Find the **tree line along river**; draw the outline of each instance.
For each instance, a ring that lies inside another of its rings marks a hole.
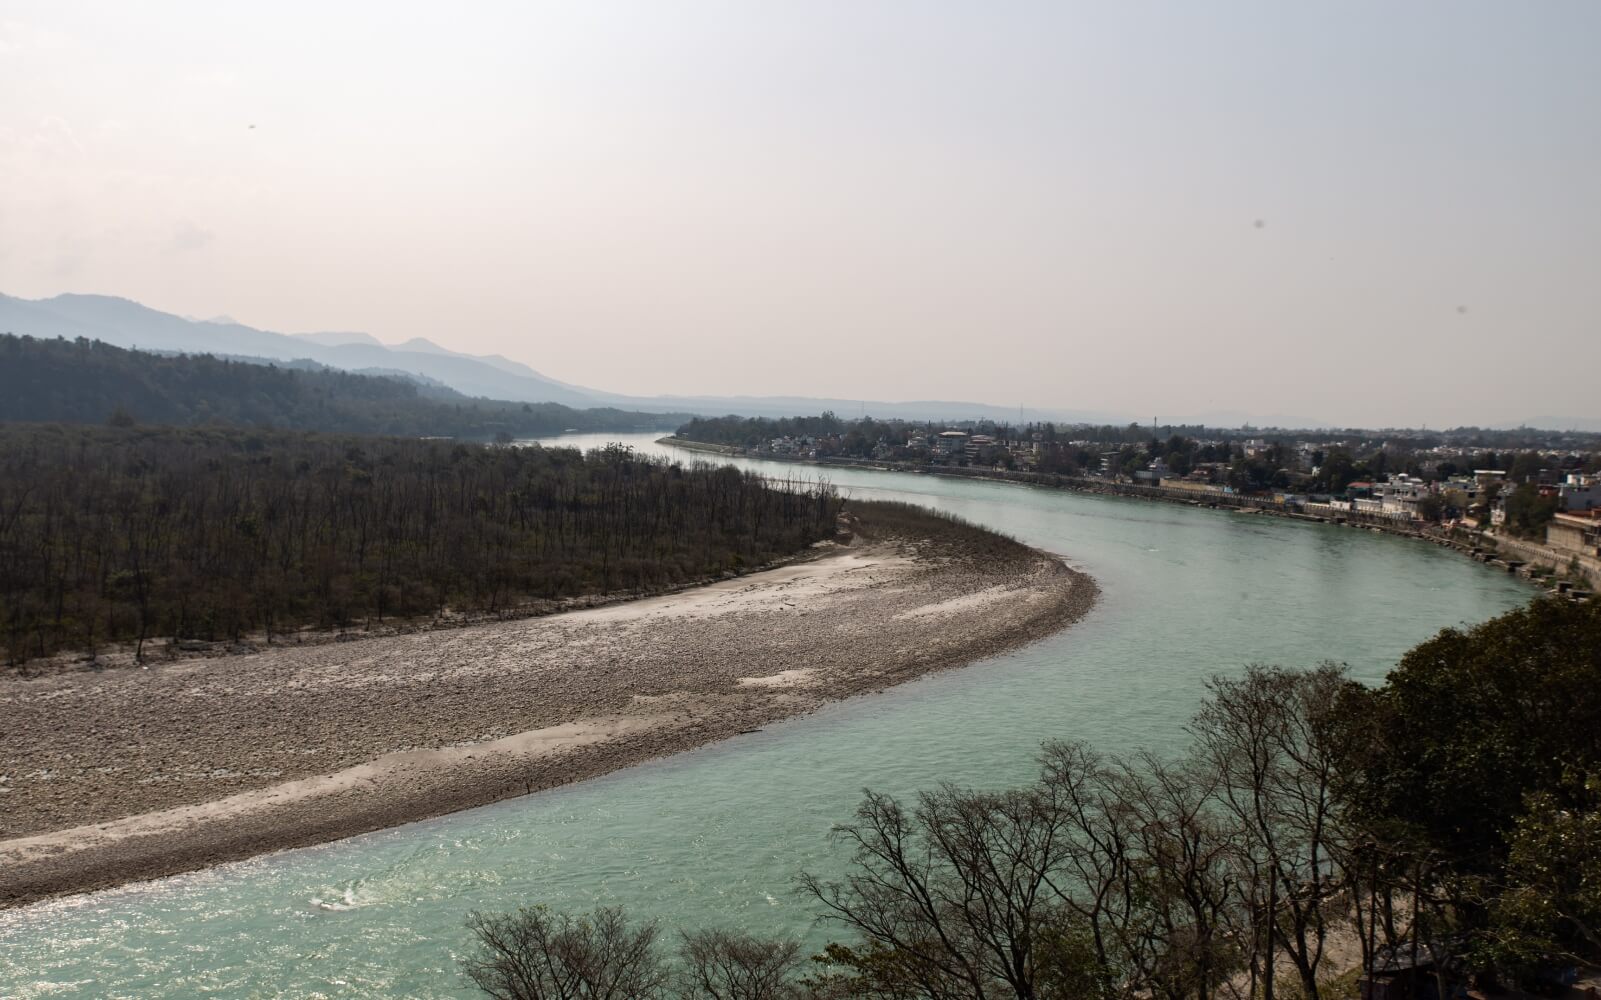
[[[1509,577],[1429,544],[1332,526],[988,482],[846,469],[814,469],[744,460],[734,463],[781,477],[820,474],[850,495],[912,501],[953,513],[1056,553],[1097,577],[1101,601],[1084,622],[1022,651],[846,703],[733,740],[570,787],[323,846],[269,856],[185,876],[0,913],[0,997],[145,997],[149,996],[450,997],[474,995],[455,964],[472,942],[463,922],[467,912],[542,903],[574,911],[615,904],[673,927],[725,926],[798,936],[816,947],[834,934],[792,886],[798,871],[837,872],[846,860],[827,838],[831,825],[849,817],[864,787],[907,793],[943,780],[993,788],[1030,779],[1039,742],[1055,737],[1089,740],[1104,750],[1177,750],[1206,677],[1257,662],[1302,666],[1334,659],[1360,680],[1375,682],[1406,649],[1444,627],[1482,621],[1528,600],[1531,590]],[[638,434],[621,438],[640,451],[693,461]],[[560,439],[584,448],[619,439],[612,435]]]

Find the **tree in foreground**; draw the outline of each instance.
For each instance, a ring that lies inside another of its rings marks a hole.
[[[1358,734],[1340,771],[1345,821],[1363,830],[1382,905],[1371,915],[1378,939],[1399,937],[1404,949],[1418,948],[1421,938],[1450,943],[1451,959],[1487,982],[1533,980],[1555,964],[1601,959],[1595,920],[1601,916],[1595,881],[1601,879],[1601,800],[1593,778],[1601,769],[1601,606],[1543,599],[1470,629],[1445,631],[1407,653],[1382,687],[1351,695],[1346,722]]]
[[[802,961],[799,942],[787,939],[769,939],[723,930],[713,929],[685,933],[680,951],[681,967],[677,979],[681,996],[695,1000],[799,1000],[807,994],[797,980]]]
[[[1088,927],[1052,880],[1065,872],[1072,844],[1067,813],[1046,787],[1036,787],[999,793],[968,792],[949,786],[921,796],[912,810],[891,796],[868,793],[852,823],[838,828],[836,835],[853,849],[855,870],[838,883],[803,874],[802,885],[836,919],[859,934],[860,944],[830,946],[827,955],[836,969],[829,985],[837,995],[863,997],[980,998],[994,996],[1094,996],[1101,978],[1094,959]]]
[[[645,947],[574,948],[562,934],[631,941],[600,916],[575,924],[532,911],[535,934],[497,934],[488,947],[552,953],[539,961],[507,958],[508,968],[607,967],[564,957],[597,951],[641,963],[638,980],[664,996],[735,1000],[995,1000],[1258,1000],[1328,998],[1334,936],[1356,939],[1363,974],[1416,968],[1386,995],[1480,983],[1540,981],[1554,965],[1601,961],[1601,607],[1539,601],[1468,631],[1447,630],[1409,653],[1382,687],[1363,689],[1330,664],[1303,672],[1263,666],[1214,680],[1190,728],[1194,746],[1178,758],[1103,756],[1080,742],[1047,743],[1039,779],[1018,789],[980,792],[946,785],[908,801],[868,791],[852,820],[834,831],[853,859],[837,880],[803,874],[800,885],[850,937],[827,947],[811,977],[802,975],[794,945],[714,932],[686,935],[676,974],[667,975],[650,926]],[[566,993],[543,988],[506,997],[619,996],[598,989]]]
[[[483,992],[499,1000],[630,1000],[663,996],[669,976],[658,945],[658,929],[654,923],[633,925],[619,908],[602,908],[585,917],[555,914],[540,906],[501,915],[472,914],[467,922],[481,946],[475,954],[463,961],[463,970]]]
[[[1489,927],[1482,952],[1492,961],[1509,968],[1535,968],[1555,957],[1582,962],[1601,953],[1601,775],[1592,775],[1582,782],[1574,781],[1560,793],[1540,792],[1529,796],[1526,809],[1510,839],[1508,864],[1499,890],[1489,902]]]
[[[581,917],[556,914],[543,907],[528,907],[503,915],[472,914],[467,922],[479,948],[461,963],[464,973],[484,992],[497,1000],[652,1000],[671,997],[687,1000],[798,1000],[805,995],[799,982],[800,945],[792,940],[762,938],[721,930],[704,930],[683,934],[676,965],[668,961],[655,923],[632,924],[620,908],[602,908]]]
[[[834,836],[852,852],[852,866],[836,881],[802,874],[799,884],[850,937],[827,947],[813,975],[802,978],[793,945],[715,932],[685,935],[678,975],[669,976],[651,938],[638,948],[603,944],[623,935],[614,910],[580,921],[555,920],[541,910],[523,911],[516,929],[480,918],[474,928],[496,960],[468,968],[482,986],[482,969],[535,970],[550,982],[519,972],[534,987],[492,995],[519,998],[608,996],[600,987],[560,993],[554,983],[609,983],[616,975],[557,974],[549,970],[602,968],[589,954],[624,955],[640,966],[635,978],[666,995],[720,1000],[867,999],[880,1000],[1125,1000],[1239,1000],[1272,996],[1279,966],[1294,970],[1302,996],[1316,1000],[1327,905],[1344,888],[1334,851],[1324,713],[1345,681],[1332,667],[1304,673],[1252,668],[1242,680],[1219,681],[1196,723],[1197,751],[1172,761],[1144,753],[1123,759],[1099,754],[1080,742],[1047,743],[1038,780],[1019,788],[993,792],[945,785],[910,802],[872,791]]]

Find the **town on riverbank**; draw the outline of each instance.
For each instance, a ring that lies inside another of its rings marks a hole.
[[[827,412],[816,418],[693,418],[665,442],[683,447],[758,458],[985,478],[1294,517],[1425,538],[1540,582],[1561,596],[1584,600],[1601,587],[1601,434],[1536,430],[1261,430],[1130,424],[1124,427],[980,421],[937,424],[866,418],[848,420]]]

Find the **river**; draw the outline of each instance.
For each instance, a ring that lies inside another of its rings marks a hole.
[[[471,943],[463,923],[467,913],[541,902],[576,911],[613,903],[671,926],[721,925],[797,935],[816,946],[830,934],[792,887],[797,871],[837,872],[845,859],[828,843],[830,825],[848,818],[864,786],[905,793],[944,779],[994,787],[1029,779],[1038,743],[1052,737],[1087,739],[1108,750],[1178,750],[1206,677],[1255,661],[1299,666],[1335,659],[1364,681],[1377,681],[1402,652],[1444,627],[1481,621],[1526,601],[1532,591],[1507,575],[1421,542],[1289,520],[979,481],[744,461],[738,464],[783,476],[822,475],[852,496],[909,500],[949,511],[1055,552],[1098,578],[1103,599],[1082,623],[1032,647],[719,744],[566,788],[314,848],[287,852],[197,873],[0,913],[0,997],[473,997],[455,964]],[[641,452],[667,453],[646,434],[623,437]],[[613,435],[561,439],[586,448],[618,438]]]

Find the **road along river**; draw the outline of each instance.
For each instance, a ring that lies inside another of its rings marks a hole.
[[[471,943],[462,923],[467,913],[541,902],[576,911],[613,903],[673,926],[725,925],[799,935],[816,945],[830,934],[792,887],[797,871],[835,872],[844,860],[828,843],[828,828],[851,814],[863,786],[905,793],[944,779],[992,787],[1029,779],[1038,743],[1052,737],[1087,739],[1106,749],[1177,749],[1206,677],[1256,661],[1306,666],[1329,658],[1347,664],[1356,678],[1375,682],[1404,650],[1446,626],[1482,621],[1527,600],[1532,591],[1508,576],[1423,542],[1273,518],[968,480],[743,461],[739,464],[780,476],[823,476],[853,496],[907,500],[949,511],[1062,555],[1101,584],[1101,601],[1078,625],[1018,652],[828,708],[754,733],[573,786],[314,848],[285,852],[189,875],[0,912],[0,997],[292,996],[303,997],[472,997],[455,963]],[[623,439],[638,450],[692,460],[641,435]],[[561,442],[596,447],[608,438],[578,436]]]

